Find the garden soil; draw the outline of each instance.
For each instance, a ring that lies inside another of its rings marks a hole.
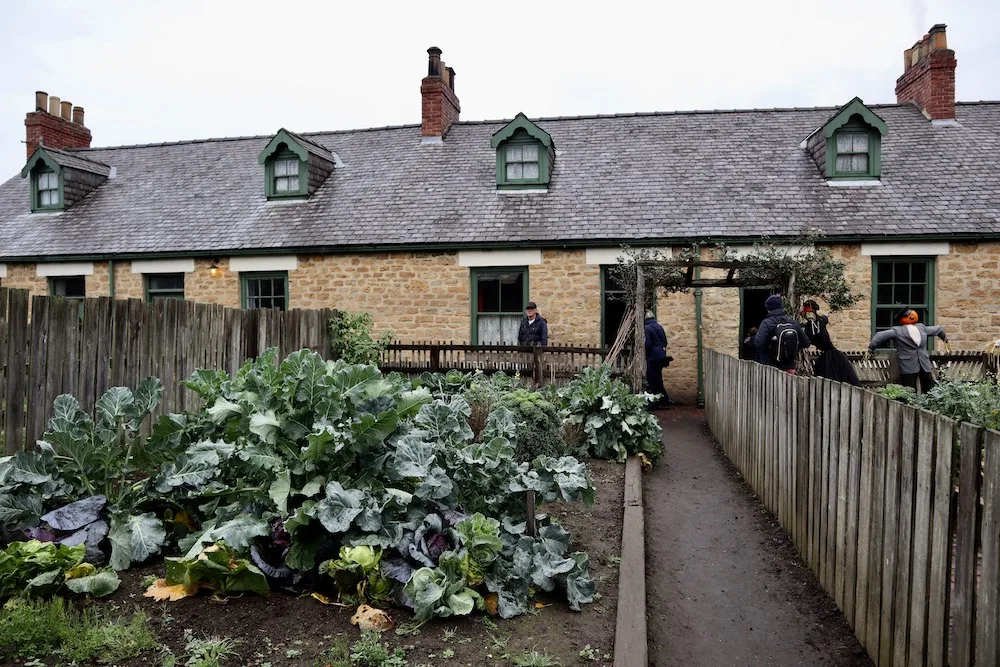
[[[665,445],[664,462],[643,478],[646,528],[649,650],[651,667],[686,666],[820,665],[838,667],[872,665],[833,601],[825,594],[773,517],[763,507],[707,431],[702,411],[677,408],[660,413]]]
[[[512,657],[534,649],[557,658],[563,667],[574,665],[610,666],[614,643],[618,587],[617,557],[620,553],[624,466],[604,461],[589,462],[596,489],[596,503],[589,507],[579,503],[546,505],[539,511],[549,511],[572,532],[572,549],[589,552],[591,572],[601,597],[578,612],[570,611],[564,598],[538,609],[534,613],[506,621],[476,612],[470,617],[436,619],[423,627],[418,634],[401,636],[390,630],[382,638],[392,647],[403,647],[410,666],[424,665],[482,667],[509,667]],[[197,637],[217,636],[237,639],[237,654],[222,664],[272,667],[322,665],[319,656],[343,635],[352,643],[359,638],[359,630],[348,622],[355,610],[276,592],[269,599],[251,595],[218,603],[204,596],[171,602],[156,602],[143,596],[143,577],[164,576],[161,560],[122,573],[122,585],[114,595],[94,604],[113,604],[123,611],[139,608],[147,614],[158,637],[177,657],[183,655],[185,630]],[[145,655],[130,661],[118,662],[120,666],[161,665],[157,655]],[[400,609],[388,610],[397,625],[406,623],[412,615]],[[536,601],[549,603],[540,593]],[[581,650],[591,657],[580,657]]]

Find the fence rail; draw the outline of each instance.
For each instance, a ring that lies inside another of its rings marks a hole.
[[[314,349],[328,359],[330,347],[328,322],[334,310],[235,310],[216,305],[164,299],[153,303],[96,298],[70,301],[57,297],[29,297],[26,291],[0,288],[0,435],[5,453],[12,453],[26,444],[30,446],[42,435],[55,397],[66,392],[76,396],[85,410],[92,410],[95,400],[110,387],[120,385],[134,387],[141,378],[152,375],[164,381],[164,396],[157,413],[174,412],[195,406],[196,395],[181,384],[197,368],[218,368],[234,373],[244,361],[274,346],[284,355],[302,348]]]
[[[425,372],[444,372],[455,370],[464,372],[479,371],[489,374],[501,372],[532,378],[536,385],[553,384],[564,384],[582,371],[584,367],[601,365],[609,351],[603,348],[559,346],[525,346],[490,344],[475,345],[444,342],[420,342],[406,343],[398,342],[389,345],[380,355],[379,366],[385,373],[395,371],[411,376],[417,376]],[[622,369],[612,369],[618,373]]]
[[[998,359],[982,351],[955,351],[951,352],[931,353],[931,361],[939,378],[945,378],[963,381],[976,381],[997,374]],[[898,362],[894,351],[875,352],[869,356],[862,351],[843,352],[851,363],[863,386],[880,386],[899,381]],[[820,353],[815,351],[810,351],[803,355],[804,374],[811,375],[813,366]]]
[[[842,611],[876,665],[939,665],[995,667],[1000,659],[1000,434],[891,401],[866,390],[818,378],[798,377],[710,350],[706,355],[706,414],[712,433],[768,509],[775,514],[803,558]]]

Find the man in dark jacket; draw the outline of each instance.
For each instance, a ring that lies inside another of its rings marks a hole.
[[[521,322],[518,333],[518,345],[535,345],[548,346],[548,333],[546,320],[538,314],[535,302],[529,301],[526,307],[526,316]]]
[[[655,405],[660,406],[666,406],[671,404],[663,382],[662,370],[666,364],[667,355],[666,350],[668,341],[664,329],[656,320],[652,311],[648,309],[645,314],[644,336],[645,342],[646,366],[647,385],[649,393],[661,396]]]
[[[774,366],[792,374],[796,372],[796,358],[777,360],[771,350],[771,344],[779,325],[787,325],[798,335],[798,350],[804,350],[811,344],[809,338],[798,323],[792,318],[785,314],[781,297],[777,295],[771,295],[766,299],[765,306],[768,311],[768,316],[762,321],[754,338],[754,344],[757,350],[757,360],[762,364]]]

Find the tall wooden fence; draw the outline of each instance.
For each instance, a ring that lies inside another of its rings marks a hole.
[[[876,665],[942,665],[994,667],[1000,664],[998,602],[1000,587],[1000,434],[891,401],[859,388],[822,379],[798,377],[710,350],[706,355],[706,415],[713,434],[768,509],[775,514],[803,558],[841,609]]]
[[[62,393],[74,394],[86,410],[92,410],[95,400],[112,385],[134,387],[144,376],[158,376],[164,383],[164,396],[157,413],[181,411],[196,406],[196,395],[180,384],[197,368],[218,368],[234,373],[243,362],[271,347],[278,347],[282,355],[307,347],[329,358],[330,347],[328,322],[334,310],[237,310],[215,305],[165,299],[151,303],[95,298],[72,302],[56,297],[30,297],[25,290],[0,289],[0,437],[8,454],[33,443],[42,435],[55,398]]]
[[[516,373],[525,378],[531,378],[536,385],[565,384],[577,375],[586,367],[600,365],[606,357],[608,350],[601,348],[558,346],[527,346],[491,344],[474,345],[445,342],[396,342],[388,346],[380,355],[379,366],[384,372],[399,372],[405,375],[418,376],[425,372],[444,372],[455,370],[464,372],[479,371],[489,374],[501,372],[511,375]],[[622,370],[615,368],[616,373]]]

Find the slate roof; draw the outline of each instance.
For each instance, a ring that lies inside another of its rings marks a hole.
[[[307,152],[324,159],[330,162],[334,162],[334,157],[329,149],[308,139],[301,135],[285,129],[285,132],[302,146]]]
[[[960,127],[933,126],[913,105],[872,105],[890,128],[883,142],[883,174],[881,187],[847,188],[829,187],[801,143],[836,110],[832,108],[667,113],[537,119],[556,145],[556,157],[550,190],[542,195],[499,192],[495,189],[495,155],[489,139],[505,122],[462,122],[453,126],[442,145],[420,145],[420,126],[306,134],[307,139],[336,153],[343,162],[307,202],[266,202],[258,154],[271,137],[237,138],[72,151],[72,155],[114,166],[118,174],[63,213],[30,214],[28,180],[16,176],[0,186],[0,259],[269,250],[332,251],[398,246],[614,244],[621,242],[685,241],[696,238],[750,239],[765,236],[794,236],[815,227],[834,237],[1000,234],[1000,103],[967,103],[956,108]]]
[[[86,154],[44,147],[44,151],[58,164],[63,167],[67,167],[81,170],[105,176],[109,176],[110,170],[109,165],[96,161]]]

